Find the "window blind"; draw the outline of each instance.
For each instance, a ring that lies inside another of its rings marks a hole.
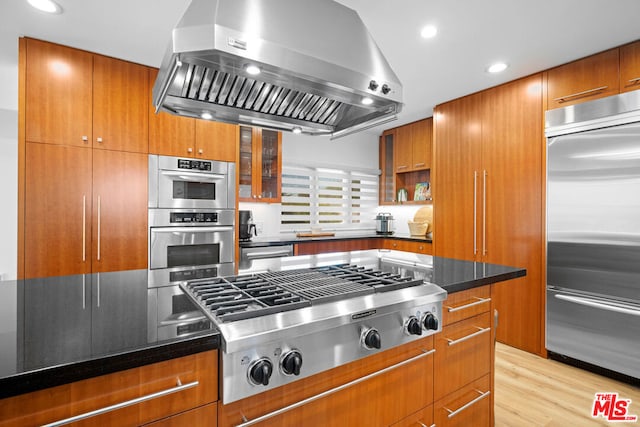
[[[378,175],[371,173],[302,166],[284,165],[282,172],[282,196],[281,229],[285,231],[301,231],[308,230],[312,227],[320,227],[324,230],[345,230],[351,228],[375,228],[375,213],[378,203]]]

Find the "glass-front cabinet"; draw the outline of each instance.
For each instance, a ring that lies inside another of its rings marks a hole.
[[[256,202],[277,203],[281,201],[282,140],[280,132],[253,127],[241,126],[240,131],[239,200],[247,202]]]

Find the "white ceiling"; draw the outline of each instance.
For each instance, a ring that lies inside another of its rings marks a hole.
[[[640,38],[640,0],[486,0],[338,0],[344,4],[357,10],[403,84],[405,106],[398,121],[388,127],[430,116],[434,105]],[[65,12],[60,15],[46,15],[31,8],[25,0],[0,0],[0,109],[17,110],[17,37],[24,35],[51,41],[152,66],[159,66],[172,28],[188,5],[189,0],[58,0]],[[427,40],[419,38],[420,28],[427,23],[436,24],[440,30],[436,38]],[[508,62],[511,66],[500,75],[490,75],[484,71],[490,63],[498,60]]]

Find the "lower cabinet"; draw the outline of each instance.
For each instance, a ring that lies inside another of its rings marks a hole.
[[[433,254],[432,249],[432,243],[428,242],[423,242],[413,241],[398,239],[390,239],[388,238],[384,240],[382,248],[387,249],[410,252],[421,254],[425,254],[429,255]]]
[[[295,382],[227,405],[218,404],[218,425],[223,426],[234,426],[311,398],[321,393],[326,393],[316,400],[267,419],[258,425],[262,426],[294,427],[303,426],[341,427],[348,426],[389,426],[423,409],[433,401],[433,369],[434,357],[432,336],[406,344]],[[330,394],[327,391],[401,363],[418,355],[425,356]]]
[[[433,412],[435,424],[438,427],[458,426],[463,427],[473,426],[475,427],[488,426],[492,425],[491,420],[491,405],[490,374],[483,377],[460,389],[435,403]]]
[[[381,247],[381,239],[373,238],[368,239],[348,239],[342,240],[314,241],[301,243],[297,243],[294,248],[294,255],[310,255],[322,253],[353,251],[375,249]]]
[[[429,405],[429,406],[413,414],[392,425],[391,427],[433,427],[433,405]]]
[[[0,400],[0,426],[15,426],[26,427],[58,422],[92,412],[92,415],[68,424],[75,426],[136,426],[171,417],[176,414],[198,418],[198,414],[186,415],[186,411],[217,401],[217,349],[200,353],[114,373]],[[214,412],[204,411],[201,415],[214,414],[206,421],[206,425],[216,425],[215,405],[210,405],[214,407]],[[205,425],[190,423],[191,426]]]
[[[186,426],[191,427],[209,427],[216,426],[217,420],[217,403],[211,403],[195,409],[194,409],[145,425],[151,427],[182,427]]]

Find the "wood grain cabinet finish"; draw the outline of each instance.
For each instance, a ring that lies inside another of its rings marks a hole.
[[[394,153],[395,173],[401,173],[418,170],[427,169],[431,168],[432,129],[432,118],[425,119],[396,128],[394,147]]]
[[[148,153],[148,119],[149,79],[147,67],[129,62],[94,54],[93,93],[93,148],[102,149]]]
[[[232,426],[242,422],[243,416],[250,420],[375,372],[422,354],[426,356],[398,368],[389,371],[264,421],[259,426],[276,426],[280,427],[310,425],[333,426],[337,427],[350,426],[387,426],[397,422],[429,405],[433,400],[433,353],[425,354],[434,347],[432,337],[427,338],[388,350],[311,377],[305,378],[290,384],[259,395],[225,405],[218,404],[219,426]]]
[[[619,49],[615,48],[552,69],[548,71],[548,96],[547,101],[549,109],[559,108],[612,95],[619,93],[620,78],[619,73]]]
[[[434,424],[439,427],[462,427],[475,426],[479,427],[492,425],[491,420],[491,403],[489,397],[491,396],[490,385],[490,376],[486,375],[434,404]]]
[[[448,294],[447,298],[443,304],[443,326],[447,326],[456,322],[470,318],[482,313],[489,312],[491,307],[491,289],[489,285],[483,286]]]
[[[92,256],[91,236],[92,212],[92,152],[91,148],[34,143],[26,143],[25,189],[25,234],[24,238],[25,258],[25,275],[26,279],[52,276],[63,276],[90,273]]]
[[[93,55],[86,52],[38,40],[26,38],[24,43],[26,50],[26,92],[25,96],[26,114],[26,141],[79,146],[90,146],[92,137],[93,103]]]
[[[339,252],[375,249],[381,247],[380,239],[370,238],[372,239],[333,240],[335,241],[321,241],[298,243],[295,245],[294,250],[295,255],[310,255],[322,253]]]
[[[186,426],[191,427],[217,427],[217,403],[211,403],[198,408],[194,409],[157,421],[144,425],[151,427],[182,427]]]
[[[417,412],[392,425],[391,427],[433,427],[433,405],[429,405],[428,407],[424,408]]]
[[[0,427],[16,426],[25,427],[55,422],[111,406],[130,402],[131,400],[158,393],[161,394],[139,403],[128,405],[72,423],[73,426],[94,426],[99,425],[136,426],[162,419],[215,402],[217,398],[217,350],[205,352],[140,367],[0,400]],[[215,425],[215,418],[208,420],[207,425]],[[216,413],[208,409],[205,414]],[[180,425],[171,423],[162,425]],[[185,418],[192,419],[192,415]]]
[[[156,68],[149,68],[149,153],[180,157],[188,157],[231,162],[236,162],[238,153],[238,126],[219,122],[184,117],[163,112],[156,113],[152,101],[152,91],[158,72]]]
[[[620,47],[620,92],[626,92],[640,89],[640,41],[638,41]]]
[[[428,242],[421,242],[411,241],[399,239],[395,239],[385,238],[382,247],[384,249],[388,249],[431,255],[433,254],[432,249],[432,243]]]
[[[544,350],[543,335],[543,302],[542,257],[544,240],[543,225],[543,162],[544,144],[542,132],[542,75],[535,75],[447,103],[436,107],[434,203],[434,249],[437,256],[523,267],[528,271],[526,277],[494,286],[492,296],[501,319],[497,334],[500,342],[540,355]]]

